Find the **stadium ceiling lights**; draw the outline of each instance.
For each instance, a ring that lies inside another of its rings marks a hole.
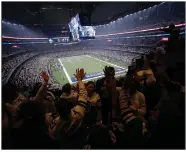
[[[163,27],[157,27],[159,28],[148,29],[133,31],[125,32],[121,33],[117,33],[102,35],[98,35],[95,37],[102,37],[114,35],[128,34],[135,33],[143,32],[150,31],[159,30],[161,28],[165,28]],[[176,27],[185,26],[185,23],[181,23],[183,24],[179,24],[175,25]],[[165,27],[168,28],[168,27],[169,26]]]
[[[17,25],[22,26],[24,26],[19,24],[8,22],[2,20],[2,23],[7,24],[11,24],[15,26]]]

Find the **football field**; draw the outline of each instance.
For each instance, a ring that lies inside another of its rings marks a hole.
[[[104,76],[103,70],[105,66],[111,66],[115,68],[116,74],[122,74],[126,73],[126,68],[110,63],[96,58],[92,57],[88,55],[83,55],[81,56],[76,56],[60,58],[57,59],[51,63],[50,68],[54,79],[57,83],[62,84],[68,83],[72,84],[77,82],[75,77],[74,76],[75,72],[77,68],[84,68],[86,75],[83,80],[86,81],[91,81],[100,78]]]

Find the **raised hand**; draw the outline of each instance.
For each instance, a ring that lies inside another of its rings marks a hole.
[[[79,69],[80,68],[76,69],[76,74],[73,75],[76,77],[77,81],[81,81],[83,79],[86,74],[87,73],[85,73],[83,68]]]
[[[48,74],[47,73],[43,71],[41,74],[41,75],[45,82],[48,82],[49,78]]]
[[[83,79],[86,74],[87,73],[85,73],[83,68],[81,68],[80,71],[82,78]]]

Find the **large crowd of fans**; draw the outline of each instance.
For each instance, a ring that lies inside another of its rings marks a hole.
[[[55,58],[72,56],[83,55],[90,55],[92,56],[103,60],[109,62],[119,65],[123,65],[128,66],[131,62],[131,61],[134,57],[138,56],[137,51],[140,52],[140,50],[136,50],[136,48],[125,48],[114,46],[109,46],[105,48],[103,49],[105,50],[99,49],[94,49],[80,45],[81,46],[76,46],[65,48],[57,48],[51,51],[51,50],[44,52],[40,51],[40,52],[35,51],[33,52],[25,52],[9,58],[3,59],[3,70],[2,68],[3,74],[2,72],[3,83],[9,82],[8,81],[12,74],[14,74],[10,81],[19,86],[32,86],[40,80],[40,71],[45,71],[51,75],[51,72],[49,67],[51,59]],[[53,85],[56,81],[52,78],[51,77],[51,82]],[[147,51],[142,49],[140,53],[145,53],[142,51]],[[28,60],[24,63],[22,63],[26,60]],[[20,65],[19,69],[17,67]],[[16,74],[12,73],[15,72]]]
[[[141,37],[137,34],[131,34],[132,37],[113,36],[105,37],[98,36],[95,40],[85,41],[72,45],[64,46],[48,44],[47,40],[39,40],[44,44],[29,44],[20,46],[24,48],[3,48],[2,57],[2,80],[3,84],[2,91],[2,148],[5,149],[185,149],[185,68],[184,57],[185,46],[182,45],[183,39],[179,36],[179,32],[170,29],[168,33],[170,33],[169,40],[166,45],[155,47],[162,37],[158,36]],[[182,3],[164,3],[128,16],[109,24],[96,27],[96,35],[100,35],[154,28],[158,28],[164,25],[166,26],[172,23],[177,24],[183,23],[183,7]],[[106,67],[103,69],[104,77],[95,81],[90,81],[86,82],[82,81],[87,72],[81,68],[74,71],[74,75],[77,80],[77,84],[71,86],[69,83],[61,85],[55,82],[50,69],[50,61],[60,57],[77,56],[80,55],[89,55],[96,58],[122,66],[128,66],[127,75],[117,78],[113,67]],[[10,39],[3,39],[4,43],[11,43]],[[30,43],[32,40],[24,41]],[[16,42],[21,42],[21,40],[16,40]]]
[[[184,63],[179,60],[170,67],[165,61],[169,59],[169,53],[173,53],[169,46],[168,47],[162,46],[158,47],[152,52],[147,51],[142,55],[137,54],[132,51],[122,51],[87,48],[82,49],[82,46],[75,47],[71,46],[62,51],[56,52],[48,52],[30,59],[19,68],[14,80],[3,85],[2,92],[2,148],[5,149],[185,149],[185,142],[184,138],[185,134],[185,80],[185,73]],[[77,69],[74,73],[77,80],[77,84],[72,86],[68,83],[62,86],[55,84],[51,87],[51,83],[53,83],[52,77],[48,69],[48,64],[53,57],[64,56],[88,54],[112,62],[117,62],[128,65],[128,71],[126,76],[116,79],[114,67],[105,67],[103,70],[105,76],[95,82],[89,81],[85,83],[82,80],[86,73],[83,69]],[[38,53],[30,53],[16,58],[12,61],[7,61],[3,63],[4,77],[7,69],[11,69],[24,60]],[[179,45],[173,41],[169,44]],[[179,50],[175,50],[176,53],[183,53]],[[174,48],[182,49],[176,46]]]
[[[25,54],[18,55],[12,58],[4,59],[2,62],[2,80],[5,81],[6,81],[7,77],[9,77],[9,75],[16,67],[17,66],[23,62],[24,61],[38,54],[37,52],[33,53],[34,52],[30,53],[26,52]]]

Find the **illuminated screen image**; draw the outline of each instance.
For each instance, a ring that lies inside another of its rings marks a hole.
[[[79,39],[79,32],[81,29],[80,20],[79,19],[79,15],[78,14],[74,17],[73,17],[68,25],[69,25],[70,33],[71,31],[73,40],[75,40],[75,41]]]
[[[75,17],[73,17],[68,25],[69,25],[70,31],[72,34],[72,39],[75,41],[79,40],[80,38],[84,39],[82,38],[90,38],[95,37],[95,28],[94,30],[93,26],[81,26],[80,21],[78,13]]]
[[[81,27],[82,37],[95,37],[95,31],[93,27],[91,26],[83,26]]]
[[[71,31],[75,28],[78,28],[78,22],[76,18],[77,17],[73,17],[71,20],[70,24],[69,22],[70,31]]]
[[[53,42],[53,40],[51,39],[49,39],[49,43],[52,44]]]

